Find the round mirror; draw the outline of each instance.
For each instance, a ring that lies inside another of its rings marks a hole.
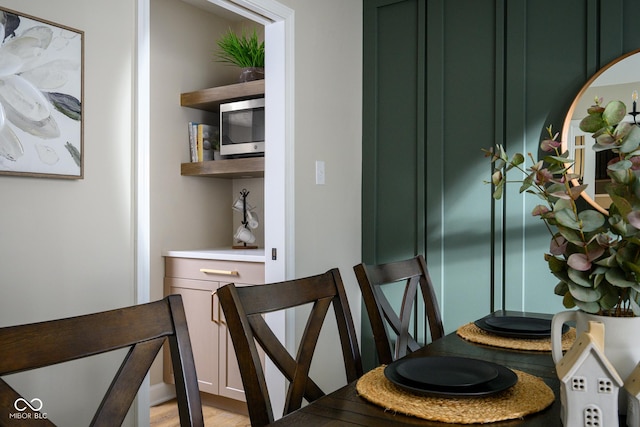
[[[611,201],[604,188],[609,179],[606,172],[607,164],[615,154],[608,150],[596,153],[592,148],[594,141],[590,133],[586,133],[580,130],[579,123],[587,114],[587,109],[594,104],[596,98],[602,98],[603,107],[610,101],[619,100],[625,103],[629,113],[633,113],[634,103],[640,89],[640,48],[620,57],[605,66],[589,79],[579,92],[570,107],[562,129],[561,140],[570,157],[575,160],[574,171],[579,177],[574,184],[587,184],[587,189],[582,193],[582,197],[595,208],[606,214]],[[627,114],[625,121],[634,122],[634,115]],[[636,120],[640,123],[640,117]]]

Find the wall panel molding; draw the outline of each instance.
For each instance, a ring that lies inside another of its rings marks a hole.
[[[364,25],[363,230],[363,259],[367,262],[383,262],[424,252],[441,303],[445,327],[448,331],[491,310],[501,308],[553,313],[562,310],[561,299],[552,295],[557,280],[550,274],[543,257],[551,237],[540,220],[529,215],[538,200],[519,194],[519,186],[511,185],[502,201],[493,203],[490,186],[482,182],[490,178],[491,168],[480,152],[500,142],[511,151],[536,153],[547,126],[560,130],[571,102],[586,80],[603,65],[621,54],[640,47],[637,19],[640,15],[640,0],[428,0],[369,0],[364,3]],[[386,44],[394,39],[396,52]]]

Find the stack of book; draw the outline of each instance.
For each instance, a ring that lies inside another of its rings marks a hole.
[[[189,150],[191,162],[200,162],[212,160],[214,159],[214,151],[219,149],[219,127],[216,125],[211,125],[202,123],[188,122]]]

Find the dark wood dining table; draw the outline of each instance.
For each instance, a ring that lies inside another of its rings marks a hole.
[[[560,384],[550,352],[512,350],[473,343],[465,340],[453,332],[405,357],[438,356],[453,356],[473,358],[492,362],[529,373],[542,379],[553,391],[556,398],[551,406],[542,411],[520,419],[490,423],[490,425],[497,427],[528,426],[553,427],[562,425],[560,415]],[[302,426],[306,427],[319,426],[436,426],[442,427],[466,425],[436,422],[386,411],[381,407],[367,401],[358,395],[355,381],[272,423],[273,426]],[[513,315],[551,318],[551,315],[510,311],[497,311],[489,316]],[[621,425],[625,425],[621,418]]]

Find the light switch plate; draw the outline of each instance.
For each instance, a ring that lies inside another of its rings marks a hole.
[[[315,163],[316,177],[316,184],[319,185],[324,185],[325,183],[325,162],[321,160],[317,160]]]

